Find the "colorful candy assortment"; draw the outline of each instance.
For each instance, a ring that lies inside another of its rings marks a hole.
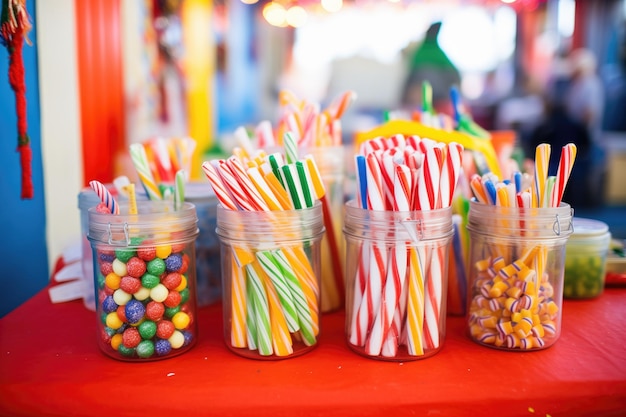
[[[544,229],[540,230],[536,209],[558,208],[576,155],[576,145],[570,144],[563,147],[556,177],[548,175],[547,168],[550,155],[550,145],[541,143],[536,150],[534,179],[515,172],[510,180],[501,181],[493,175],[473,176],[470,181],[476,204],[497,206],[503,208],[495,218],[483,218],[479,221],[470,221],[470,230],[474,222],[474,232],[470,276],[471,282],[468,318],[469,333],[473,340],[485,345],[514,350],[540,349],[552,345],[559,336],[561,294],[563,271],[557,258],[562,256],[554,244],[550,245],[536,235],[543,234],[566,236],[572,230],[562,228],[558,217],[548,216]],[[499,228],[495,237],[479,237],[485,228],[489,228],[486,222]],[[517,211],[509,213],[507,207]]]
[[[315,272],[306,243],[298,243],[298,238],[286,236],[274,236],[270,233],[262,247],[232,245],[231,284],[224,292],[230,295],[224,302],[230,306],[230,336],[227,341],[228,345],[240,354],[255,351],[262,357],[285,357],[293,355],[317,344],[319,332],[320,295],[319,274]],[[297,161],[292,146],[286,146],[285,157],[280,153],[268,155],[261,151],[242,160],[234,155],[245,155],[236,151],[230,158],[203,162],[202,167],[223,208],[232,211],[261,212],[274,212],[312,209],[325,192],[315,161],[310,156]],[[286,239],[292,243],[282,245],[275,243]],[[285,227],[276,219],[276,228]],[[287,134],[287,143],[293,139]],[[256,231],[250,229],[251,237]],[[220,225],[218,212],[218,230]]]
[[[185,350],[195,339],[193,306],[195,302],[193,290],[189,288],[187,274],[190,258],[187,252],[191,249],[184,244],[166,244],[154,245],[149,239],[133,238],[130,246],[122,248],[109,247],[100,244],[96,251],[98,277],[97,300],[101,323],[101,340],[106,346],[109,354],[117,354],[121,358],[147,359],[172,355]]]
[[[444,293],[448,245],[423,245],[416,236],[412,241],[389,246],[384,242],[364,241],[359,251],[359,260],[354,277],[347,277],[352,284],[352,302],[347,315],[347,336],[351,347],[369,356],[394,358],[423,356],[437,352],[443,338],[442,319],[445,315]],[[376,211],[429,211],[450,206],[460,171],[463,147],[456,143],[445,144],[413,136],[405,137],[399,134],[388,138],[380,137],[363,143],[356,159],[358,182],[358,204],[360,208]]]

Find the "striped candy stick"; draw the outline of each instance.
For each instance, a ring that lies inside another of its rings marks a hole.
[[[424,354],[423,340],[424,326],[425,300],[424,277],[422,272],[426,262],[420,262],[420,255],[425,255],[424,251],[418,251],[416,247],[412,246],[409,253],[407,285],[408,289],[406,324],[404,330],[406,337],[407,350],[410,355],[415,356],[420,356]]]
[[[407,264],[407,248],[403,245],[397,245],[389,251],[389,261],[387,267],[387,274],[382,292],[380,305],[377,311],[365,346],[365,350],[368,355],[375,356],[380,355],[384,341],[387,340],[394,324],[394,316],[399,304],[402,289],[405,279]],[[396,335],[399,333],[396,328]]]
[[[327,287],[326,295],[336,293],[337,301],[330,305],[341,305],[345,297],[344,278],[339,249],[335,233],[335,228],[329,200],[326,196],[326,192],[323,180],[316,163],[312,155],[306,155],[305,162],[311,180],[309,184],[313,192],[322,205],[323,215],[325,227],[327,231],[325,235],[328,245],[329,257],[332,264],[333,278],[329,280],[322,276],[322,282],[327,281]]]
[[[130,145],[129,154],[130,152],[131,159],[139,177],[140,181],[144,188],[150,200],[162,200],[162,195],[152,173],[144,145],[140,143],[135,143]]]
[[[266,290],[254,264],[254,262],[245,266],[249,299],[248,310],[248,326],[252,329],[256,329],[256,346],[260,355],[265,356],[272,355],[273,351],[270,318],[269,307]],[[249,348],[253,349],[250,338],[248,341]],[[250,331],[252,338],[254,332]]]
[[[99,198],[101,202],[105,204],[109,211],[113,214],[120,214],[119,206],[113,196],[106,187],[100,181],[96,180],[92,180],[89,184]]]
[[[298,145],[297,140],[293,132],[286,132],[283,137],[283,141],[285,157],[286,164],[291,164],[295,163],[298,159]]]
[[[255,210],[265,211],[269,211],[269,208],[256,188],[248,176],[245,166],[240,160],[233,156],[232,156],[227,159],[225,163],[230,169],[241,188],[247,196],[247,200],[255,207]]]
[[[128,196],[129,204],[128,214],[134,215],[138,214],[137,201],[136,196],[135,187],[134,183],[128,183],[124,188]]]
[[[283,307],[276,288],[273,282],[257,262],[252,265],[260,277],[267,296],[268,303],[273,354],[279,357],[290,356],[293,352],[293,343],[286,317],[283,311]]]
[[[285,277],[282,272],[280,267],[273,254],[269,251],[260,251],[256,253],[256,257],[259,263],[272,283],[280,302],[281,309],[286,321],[289,331],[293,333],[299,331],[298,315],[294,303],[293,297],[288,285]]]
[[[576,144],[570,143],[562,147],[558,168],[557,167],[556,183],[551,194],[550,207],[559,207],[569,178],[572,171],[577,152]]]
[[[285,254],[281,249],[274,252],[274,258],[279,266],[285,279],[294,302],[294,304],[298,317],[298,322],[300,329],[300,333],[306,346],[312,346],[317,342],[316,337],[319,332],[319,325],[318,316],[315,312],[311,310],[310,305],[304,292],[307,290],[306,285],[302,285],[297,276],[290,262]]]
[[[537,146],[535,153],[535,171],[533,187],[533,207],[546,207],[547,201],[545,201],[545,191],[546,181],[548,174],[548,168],[551,150],[551,148],[549,144],[544,143]]]
[[[408,263],[408,256],[412,248],[410,242],[406,242],[405,246],[398,242],[396,247],[391,251],[391,255],[397,258],[392,262],[397,264],[396,269],[400,278],[393,283],[396,287],[399,296],[393,313],[392,322],[385,334],[382,348],[381,355],[385,357],[395,357],[401,340],[403,321],[406,314],[406,309],[408,293],[407,281]],[[411,184],[412,180],[411,169],[406,165],[397,165],[395,170],[394,181],[394,211],[406,212],[410,210],[410,195],[412,188]],[[388,277],[386,287],[391,284]],[[398,255],[395,254],[399,251],[403,251]]]
[[[447,145],[445,155],[444,163],[441,170],[440,183],[439,207],[449,207],[451,204],[462,167],[462,157],[464,149],[462,145],[452,142]]]
[[[231,318],[230,323],[231,329],[230,333],[231,337],[231,346],[238,348],[243,348],[247,347],[246,324],[247,311],[246,294],[246,279],[243,267],[238,265],[236,260],[233,256],[231,259],[231,269],[230,267],[232,285],[231,286]]]
[[[239,147],[242,151],[240,155],[240,160],[244,161],[248,159],[252,159],[255,153],[255,149],[246,129],[242,125],[241,127],[236,128],[233,135]]]
[[[258,206],[244,190],[238,180],[225,160],[218,160],[216,168],[218,173],[234,202],[244,211],[255,211],[259,210]]]
[[[276,146],[276,141],[272,127],[271,122],[267,120],[263,120],[256,126],[255,131],[255,135],[257,143],[257,147],[260,149],[268,148]]]
[[[186,176],[185,171],[181,169],[176,172],[175,176],[174,199],[174,210],[180,210],[185,200],[185,180]]]

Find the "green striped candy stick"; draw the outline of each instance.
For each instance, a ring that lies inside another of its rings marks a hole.
[[[263,270],[267,273],[278,294],[282,310],[284,315],[290,332],[297,332],[300,328],[298,321],[298,317],[293,298],[288,285],[278,262],[270,251],[258,251],[256,256]]]
[[[274,258],[277,262],[285,278],[294,301],[301,333],[304,343],[309,346],[316,344],[316,339],[311,312],[304,293],[301,284],[292,267],[289,263],[281,249],[274,251]]]
[[[258,350],[260,355],[267,356],[272,355],[273,351],[271,330],[269,310],[269,306],[266,293],[261,279],[254,268],[252,264],[247,264],[246,270],[248,281],[248,285],[251,289],[250,295],[253,302],[252,314],[256,324]]]

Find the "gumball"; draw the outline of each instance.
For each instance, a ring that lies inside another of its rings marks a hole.
[[[172,252],[172,248],[171,245],[160,245],[156,247],[156,254],[157,258],[164,259],[168,257]]]
[[[107,296],[109,295],[113,295],[115,291],[115,289],[112,289],[107,286],[104,286],[102,290]]]
[[[117,275],[121,277],[127,275],[127,270],[125,262],[119,259],[115,259],[112,264],[113,270]]]
[[[121,277],[113,272],[110,273],[105,276],[105,285],[109,288],[114,290],[118,289],[120,285]]]
[[[148,273],[147,273],[142,276],[141,281],[142,286],[146,288],[151,289],[153,288],[160,283],[160,281],[159,276]]]
[[[155,351],[155,347],[152,341],[150,340],[142,340],[138,345],[136,349],[136,351],[137,355],[141,358],[147,358],[151,357],[154,353]]]
[[[158,284],[158,285],[151,289],[150,292],[150,298],[155,301],[159,302],[163,302],[166,299],[169,292],[167,288],[162,284]]]
[[[99,258],[101,262],[108,263],[112,263],[115,258],[115,254],[113,253],[108,253],[100,252],[99,254]]]
[[[179,306],[181,300],[181,296],[179,292],[173,291],[169,291],[168,295],[166,298],[163,302],[164,305],[171,308]]]
[[[165,309],[163,304],[155,301],[150,301],[146,306],[146,311],[145,315],[149,320],[156,321],[160,320],[163,316]]]
[[[185,341],[184,335],[179,331],[178,330],[173,332],[173,333],[168,339],[173,349],[177,349],[183,346]]]
[[[96,210],[94,210],[98,213],[105,214],[111,214],[111,211],[104,202],[100,202],[96,207]]]
[[[163,259],[159,258],[156,258],[150,261],[149,261],[147,265],[147,269],[148,273],[153,274],[151,275],[160,276],[164,271],[165,273],[165,263]]]
[[[181,273],[181,280],[180,284],[173,290],[180,292],[186,289],[187,285],[187,278],[183,275]]]
[[[165,259],[166,269],[167,272],[172,272],[180,270],[182,266],[182,256],[178,253],[174,253],[170,255]]]
[[[188,288],[186,288],[180,291],[181,297],[181,304],[183,304],[187,303],[190,297],[190,292]]]
[[[169,341],[165,339],[158,339],[155,343],[155,349],[156,353],[158,356],[162,356],[166,355],[170,353],[172,349],[171,345]]]
[[[138,257],[132,257],[127,261],[126,266],[128,275],[135,278],[139,278],[146,272],[147,268],[146,263]]]
[[[134,294],[142,287],[141,282],[138,278],[135,278],[130,276],[126,276],[121,278],[120,284],[120,288],[124,291],[129,294]]]
[[[131,348],[125,347],[123,343],[121,344],[120,344],[118,348],[118,352],[123,356],[128,357],[133,357],[135,354],[135,348]]]
[[[108,295],[106,293],[102,291],[98,291],[97,293],[98,303],[99,305],[103,305],[102,304]]]
[[[191,320],[188,314],[182,311],[177,313],[172,317],[172,322],[176,328],[177,329],[181,330],[187,328]]]
[[[189,265],[190,262],[189,257],[186,253],[183,253],[182,258],[182,265],[178,272],[182,274],[186,273],[188,269]]]
[[[122,342],[125,347],[131,348],[136,347],[141,341],[141,337],[137,329],[132,327],[130,327],[125,330],[123,334],[122,333],[123,338]]]
[[[184,340],[185,340],[183,345],[186,346],[187,346],[193,341],[194,337],[192,333],[192,332],[187,331],[183,331]]]
[[[175,289],[176,288],[180,285],[182,279],[180,274],[176,272],[171,272],[166,275],[166,276],[162,278],[161,283],[167,288],[171,290]]]
[[[137,257],[141,259],[146,262],[148,262],[156,258],[156,248],[153,246],[143,246],[137,249]]]
[[[127,319],[125,311],[125,307],[124,305],[120,305],[116,311],[116,315],[117,315],[120,321],[122,321],[123,325],[127,323]]]
[[[180,311],[181,311],[181,307],[180,306],[177,306],[173,307],[169,307],[165,308],[165,312],[164,314],[166,318],[172,319],[173,316],[174,318],[174,315]]]
[[[119,248],[115,250],[115,252],[116,258],[122,262],[125,263],[131,258],[136,255],[136,251],[132,249],[124,248]]]
[[[122,334],[116,334],[111,337],[110,345],[111,344],[112,349],[118,350],[119,346],[122,344],[123,338]]]
[[[102,309],[106,314],[111,313],[117,310],[118,306],[115,302],[112,296],[106,296],[104,300],[102,302]]]
[[[177,244],[172,244],[172,253],[179,253],[183,251],[185,247],[186,244],[184,243],[175,243]]]
[[[149,298],[150,294],[150,289],[144,288],[146,287],[141,286],[139,290],[133,294],[133,296],[136,300],[143,301]]]
[[[118,289],[114,291],[113,296],[114,301],[120,306],[126,305],[132,298],[132,295],[128,293],[121,289]]]
[[[107,330],[108,329],[104,327],[100,329],[100,335],[101,339],[104,343],[109,344],[111,340],[112,336]]]
[[[133,324],[138,323],[144,317],[146,309],[144,305],[140,301],[132,299],[125,306],[125,313],[128,323]]]
[[[157,323],[157,334],[156,332],[157,337],[161,338],[162,339],[168,339],[171,337],[175,330],[174,324],[171,321],[167,320],[162,320]]]
[[[111,313],[107,314],[105,321],[106,321],[106,326],[107,326],[113,329],[119,329],[123,324],[123,322],[115,311]]]
[[[100,268],[100,273],[105,276],[112,272],[113,272],[112,262],[100,262],[99,266]]]
[[[138,327],[138,331],[142,338],[145,339],[149,339],[153,338],[156,334],[157,328],[157,326],[155,322],[151,320],[144,320]]]

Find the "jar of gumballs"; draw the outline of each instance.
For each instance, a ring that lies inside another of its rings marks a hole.
[[[176,210],[170,201],[139,201],[136,214],[130,214],[128,205],[120,204],[120,214],[103,213],[97,207],[89,209],[89,227],[88,238],[92,247],[97,326],[97,339],[100,350],[111,358],[132,362],[159,360],[179,355],[189,350],[197,340],[196,301],[195,241],[198,234],[196,209],[192,203],[184,203]]]

